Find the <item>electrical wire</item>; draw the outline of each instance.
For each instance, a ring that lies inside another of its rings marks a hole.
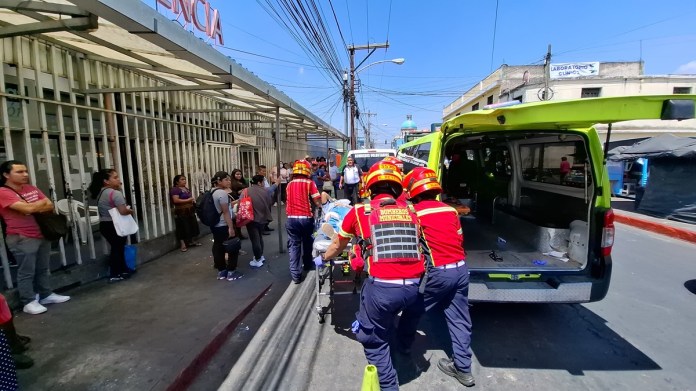
[[[276,0],[277,5],[271,0],[257,0],[263,9],[282,27],[290,34],[315,64],[321,68],[328,68],[323,70],[327,80],[339,87],[342,85],[342,67],[335,49],[332,38],[327,29],[319,8],[314,0]]]
[[[329,4],[331,8],[334,18],[336,24],[338,29],[339,34],[343,43],[343,47],[347,50],[347,46],[348,46],[343,35],[335,10],[333,4],[331,0],[329,0]]]
[[[488,71],[492,72],[493,70],[494,53],[495,49],[496,36],[497,28],[498,14],[499,4],[499,0],[496,0],[496,4],[495,15],[493,32],[492,47],[491,55],[490,70]]]

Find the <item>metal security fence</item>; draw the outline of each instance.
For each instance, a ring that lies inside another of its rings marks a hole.
[[[266,114],[233,111],[228,103],[211,93],[172,89],[164,75],[136,70],[89,56],[37,38],[23,36],[0,39],[0,127],[0,161],[15,159],[26,162],[33,183],[51,198],[60,213],[65,213],[71,223],[71,237],[57,243],[54,249],[62,266],[81,264],[84,260],[97,258],[98,243],[94,234],[99,221],[91,204],[87,189],[94,171],[104,168],[116,168],[124,183],[123,191],[141,227],[137,235],[139,241],[161,237],[175,229],[168,195],[174,175],[183,174],[189,178],[191,188],[195,195],[209,187],[211,174],[220,170],[230,171],[245,164],[249,175],[260,164],[273,165],[277,162],[275,126]],[[306,134],[285,123],[280,128],[280,160],[290,161],[304,156],[307,150]],[[4,242],[0,240],[0,254],[6,286],[11,289],[13,283]],[[234,133],[257,137],[255,146],[234,143]]]

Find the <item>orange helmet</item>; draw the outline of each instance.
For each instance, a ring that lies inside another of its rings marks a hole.
[[[311,175],[311,171],[310,166],[308,162],[304,160],[299,160],[294,163],[292,170],[292,174],[295,175],[300,175],[309,176]]]
[[[402,161],[396,157],[392,156],[388,156],[383,159],[384,163],[385,162],[391,163],[397,166],[397,167],[403,174],[403,168],[404,166]]]
[[[400,195],[403,190],[402,185],[401,187],[402,176],[401,172],[395,164],[383,161],[379,161],[372,166],[369,171],[365,180],[364,187],[370,192],[374,186],[379,183],[388,183],[394,185],[393,188],[396,192],[396,196]]]
[[[413,198],[427,191],[436,191],[441,194],[442,188],[437,178],[437,174],[431,169],[423,167],[416,167],[403,178],[402,184],[408,198]]]

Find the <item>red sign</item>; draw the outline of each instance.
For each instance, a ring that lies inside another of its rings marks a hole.
[[[184,19],[184,27],[190,24],[198,30],[215,41],[220,45],[224,45],[223,35],[222,31],[220,15],[217,9],[211,8],[209,0],[157,0],[157,2],[168,9],[177,16],[177,19],[181,17]]]

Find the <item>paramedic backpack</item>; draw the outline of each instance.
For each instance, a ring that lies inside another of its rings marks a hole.
[[[203,195],[199,197],[196,203],[196,214],[202,223],[207,226],[212,227],[218,224],[220,220],[221,212],[218,212],[215,206],[213,195],[214,192],[218,190],[223,190],[218,188],[213,188],[213,189],[205,191]]]
[[[393,199],[372,200],[364,205],[364,211],[368,218],[370,230],[370,237],[362,242],[364,258],[370,260],[371,270],[382,269],[388,263],[413,264],[415,269],[422,269],[424,259],[419,247],[420,228],[419,221],[411,204],[399,202]],[[376,275],[380,273],[372,273]]]

